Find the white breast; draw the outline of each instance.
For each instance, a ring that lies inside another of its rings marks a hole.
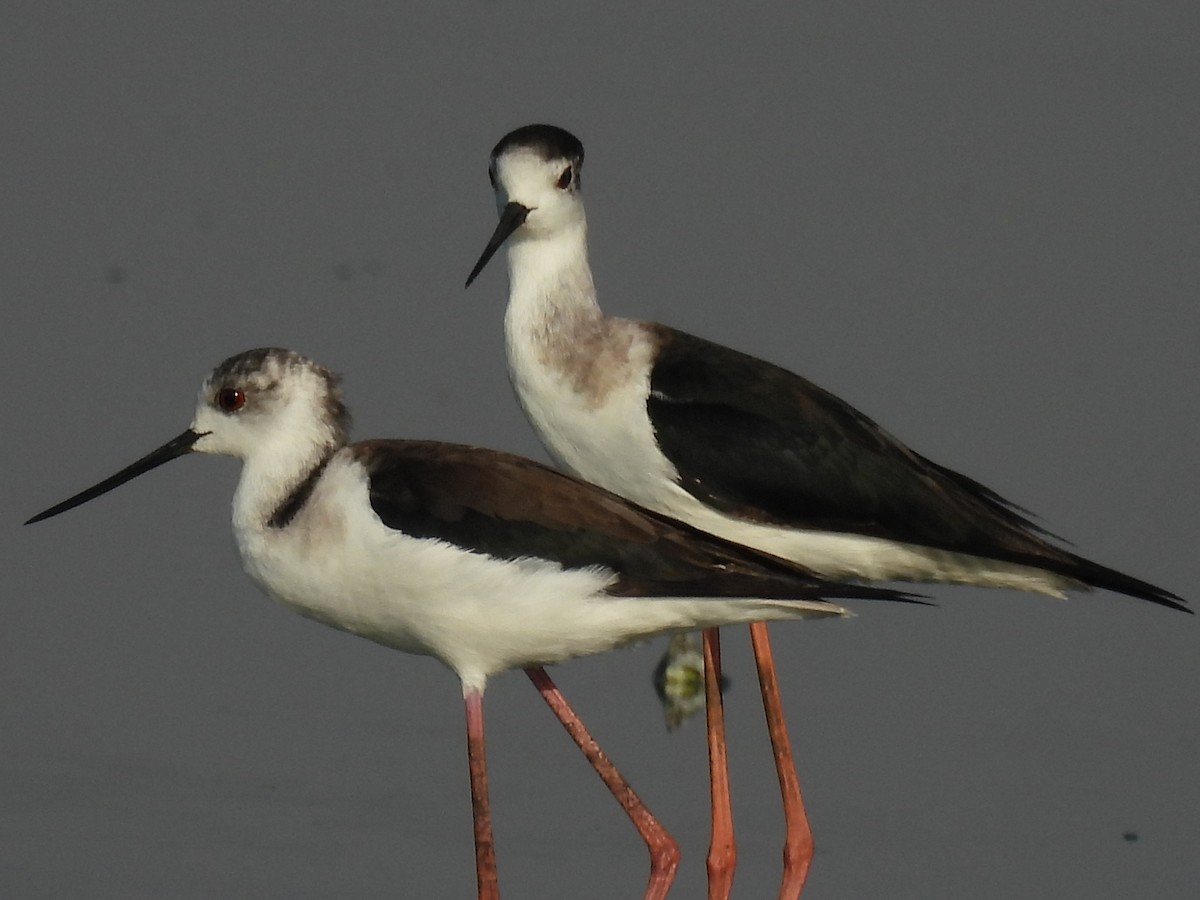
[[[674,484],[677,474],[673,465],[658,450],[646,412],[649,383],[648,376],[651,348],[640,330],[632,334],[627,359],[620,377],[611,379],[603,393],[592,395],[579,391],[578,381],[560,369],[547,365],[537,344],[510,334],[508,353],[511,380],[522,407],[544,445],[561,466],[580,477],[643,505],[654,506],[665,485]]]

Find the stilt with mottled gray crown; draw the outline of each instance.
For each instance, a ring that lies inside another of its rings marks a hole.
[[[233,501],[233,531],[245,571],[267,595],[307,617],[398,650],[435,657],[459,676],[465,699],[479,898],[497,900],[499,888],[488,798],[482,698],[488,678],[511,668],[522,668],[637,826],[651,853],[650,900],[665,898],[677,868],[679,849],[599,748],[541,667],[659,634],[764,619],[838,618],[847,612],[826,598],[912,599],[892,591],[830,583],[799,567],[748,550],[641,509],[601,489],[523,458],[485,449],[425,441],[375,440],[348,444],[349,418],[335,375],[291,350],[261,349],[239,354],[219,364],[202,384],[192,424],[180,435],[118,473],[29,519],[28,525],[68,511],[180,456],[195,452],[234,456],[244,463]]]

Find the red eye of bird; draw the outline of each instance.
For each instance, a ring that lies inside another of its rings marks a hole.
[[[573,175],[572,168],[568,167],[561,174],[557,182],[557,187],[560,189],[565,189],[569,187],[572,181]]]
[[[227,413],[231,413],[241,409],[245,405],[246,399],[245,395],[242,391],[231,388],[226,388],[219,390],[216,396],[216,405],[223,411]]]

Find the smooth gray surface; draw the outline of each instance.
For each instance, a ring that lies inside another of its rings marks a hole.
[[[486,444],[544,458],[506,385],[501,324],[506,283],[502,261],[465,294],[461,284],[494,224],[486,153],[507,129],[536,120],[565,125],[584,139],[594,269],[609,311],[665,321],[792,367],[852,401],[922,452],[1002,491],[1093,557],[1198,600],[1196,507],[1200,70],[1194,2],[1009,3],[999,8],[946,3],[732,4],[327,4],[9,4],[0,33],[0,358],[3,364],[3,625],[0,630],[0,893],[7,897],[470,897],[475,884],[459,685],[444,669],[305,622],[264,600],[240,572],[227,525],[235,464],[188,458],[66,516],[25,530],[18,522],[132,460],[187,425],[199,380],[225,355],[261,344],[292,346],[343,372],[361,436],[429,437]],[[818,846],[807,898],[1193,898],[1200,879],[1196,620],[1106,593],[1062,602],[1008,593],[933,588],[940,609],[866,607],[855,621],[774,629],[786,700]],[[502,884],[508,897],[640,897],[646,869],[638,839],[521,676],[504,675],[488,690],[489,742]],[[703,896],[707,796],[702,725],[666,735],[649,679],[659,643],[557,668],[561,686],[685,849],[676,898]],[[773,897],[783,830],[744,630],[726,636],[732,764],[741,849],[736,897]]]

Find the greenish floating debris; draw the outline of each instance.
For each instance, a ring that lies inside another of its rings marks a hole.
[[[701,644],[694,633],[675,634],[670,640],[667,649],[654,670],[653,679],[655,688],[663,707],[664,717],[668,731],[673,731],[705,709],[704,662]],[[721,688],[723,694],[729,685],[729,680],[722,675]]]

